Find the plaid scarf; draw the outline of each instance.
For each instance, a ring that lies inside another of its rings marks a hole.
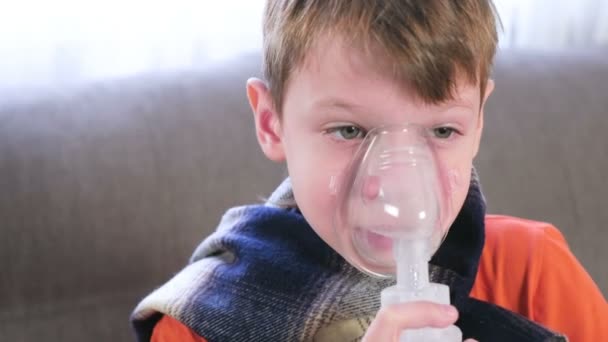
[[[353,267],[316,235],[297,208],[282,208],[272,204],[293,200],[290,183],[287,179],[274,193],[265,205],[255,205],[233,208],[224,215],[216,232],[203,241],[195,251],[188,265],[168,282],[144,299],[133,312],[131,319],[139,341],[149,341],[155,323],[164,315],[172,316],[211,342],[234,341],[359,341],[379,308],[381,290],[394,284],[394,280],[370,277]],[[480,341],[565,341],[563,337],[558,336],[521,316],[491,304],[469,298],[484,243],[485,202],[474,171],[466,201],[442,245],[431,260],[430,271],[431,281],[450,285],[451,301],[461,312],[457,323],[465,338],[473,337]]]

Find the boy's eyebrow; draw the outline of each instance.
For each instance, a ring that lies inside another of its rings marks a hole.
[[[331,97],[323,98],[319,100],[314,102],[312,106],[314,108],[338,108],[343,109],[347,111],[360,111],[363,107],[359,105],[351,103],[339,98]]]
[[[439,106],[441,108],[445,111],[454,108],[458,108],[475,109],[476,105],[470,101],[469,100],[461,99],[455,99],[447,101]]]

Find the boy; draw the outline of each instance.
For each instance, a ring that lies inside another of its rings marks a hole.
[[[465,337],[483,341],[561,341],[565,335],[572,341],[599,341],[608,339],[608,331],[599,325],[601,317],[608,317],[608,308],[602,294],[571,253],[558,230],[547,224],[509,217],[485,215],[485,204],[471,163],[479,147],[483,124],[483,107],[494,86],[489,75],[497,43],[495,17],[490,0],[268,0],[264,22],[265,82],[253,79],[247,83],[247,92],[254,115],[258,141],[265,155],[273,161],[286,161],[290,178],[276,190],[266,205],[235,208],[225,215],[217,231],[200,245],[192,257],[192,263],[165,285],[140,303],[132,317],[140,341],[353,341],[396,341],[401,330],[428,326],[443,327],[456,322]],[[421,302],[390,306],[379,310],[379,292],[394,282],[367,276],[345,262],[332,228],[335,200],[328,185],[331,177],[344,171],[366,132],[375,127],[406,123],[426,127],[442,147],[437,157],[458,175],[450,195],[455,210],[447,237],[433,257],[433,279],[450,285],[453,307]]]

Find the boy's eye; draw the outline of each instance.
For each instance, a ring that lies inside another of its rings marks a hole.
[[[366,131],[356,126],[351,125],[347,126],[344,126],[332,128],[327,130],[327,132],[335,136],[340,139],[345,140],[361,139],[366,135]]]
[[[446,139],[450,138],[452,134],[456,132],[457,131],[453,128],[449,127],[438,127],[433,129],[433,132],[434,136],[440,139]]]

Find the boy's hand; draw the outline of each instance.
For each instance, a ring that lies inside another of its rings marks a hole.
[[[423,301],[402,303],[381,308],[369,327],[362,341],[365,342],[398,342],[402,331],[408,329],[413,329],[429,327],[443,328],[453,324],[458,319],[458,311],[452,306],[439,304]],[[468,340],[465,342],[471,342],[475,340]]]

